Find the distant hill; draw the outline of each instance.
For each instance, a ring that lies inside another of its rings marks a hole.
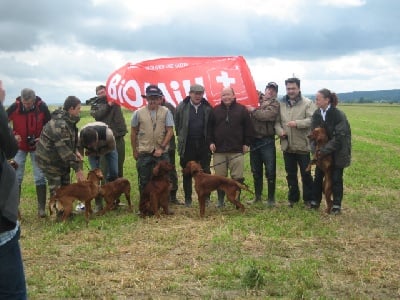
[[[345,93],[337,93],[340,102],[357,103],[371,103],[375,102],[392,103],[400,103],[400,89],[394,89],[390,90],[386,90],[364,91],[356,91]],[[315,95],[310,97],[314,100]]]

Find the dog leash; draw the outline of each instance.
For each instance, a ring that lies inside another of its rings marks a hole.
[[[256,147],[252,148],[248,151],[244,153],[239,153],[236,155],[232,156],[232,157],[221,162],[213,165],[210,165],[210,168],[214,168],[219,165],[224,164],[236,158],[251,152],[255,151],[264,146],[268,144],[269,143],[264,142],[263,144],[259,145]],[[276,137],[275,140],[277,139]]]

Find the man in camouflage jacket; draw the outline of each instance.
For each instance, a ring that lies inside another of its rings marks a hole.
[[[64,103],[63,109],[58,109],[53,112],[50,120],[43,129],[36,147],[36,160],[38,165],[45,174],[47,179],[50,191],[50,195],[53,195],[56,189],[61,186],[70,184],[70,169],[72,168],[76,173],[77,180],[81,181],[85,179],[82,170],[82,158],[80,154],[77,150],[78,138],[78,130],[76,126],[80,119],[79,115],[81,107],[81,102],[76,96],[68,96]]]

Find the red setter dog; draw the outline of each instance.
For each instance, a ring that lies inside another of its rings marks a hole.
[[[332,194],[332,176],[333,162],[332,155],[326,155],[322,156],[320,153],[320,149],[328,142],[328,136],[325,128],[321,127],[317,127],[313,129],[309,136],[308,136],[310,140],[315,142],[316,147],[314,156],[307,168],[306,171],[311,171],[311,166],[316,165],[322,170],[324,174],[323,187],[323,192],[325,196],[327,207],[325,212],[330,213],[333,205]]]
[[[116,180],[107,183],[100,187],[100,193],[104,198],[106,205],[98,214],[103,216],[106,212],[111,210],[117,205],[118,199],[122,194],[124,194],[129,206],[128,211],[132,211],[131,199],[130,198],[131,186],[129,180],[122,178],[117,178]]]
[[[162,206],[163,211],[166,215],[171,214],[168,207],[169,203],[169,194],[172,186],[170,181],[169,174],[175,167],[167,161],[161,161],[157,163],[152,172],[152,176],[150,180],[146,185],[141,194],[139,205],[139,209],[141,217],[155,215],[160,219],[160,214],[159,210]]]
[[[82,181],[77,183],[73,183],[65,186],[62,186],[56,190],[54,195],[50,198],[49,205],[49,211],[51,216],[54,211],[57,214],[63,211],[62,217],[62,221],[66,221],[70,215],[72,211],[73,207],[73,202],[77,199],[84,203],[85,207],[85,212],[86,224],[88,224],[89,216],[92,212],[91,204],[91,200],[99,194],[100,190],[100,182],[103,178],[103,174],[99,168],[89,171],[86,181]]]
[[[235,205],[235,207],[243,212],[245,209],[243,205],[237,200],[241,190],[252,192],[248,187],[232,179],[217,175],[211,175],[203,172],[200,165],[194,161],[189,161],[183,171],[185,175],[190,175],[194,178],[195,182],[195,189],[197,193],[200,209],[200,216],[203,217],[205,213],[206,197],[212,191],[219,189],[225,192],[228,200]]]

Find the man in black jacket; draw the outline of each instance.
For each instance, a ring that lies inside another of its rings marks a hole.
[[[215,174],[227,177],[229,169],[231,178],[243,183],[244,179],[243,173],[244,171],[244,154],[249,151],[250,145],[254,136],[254,130],[250,116],[245,106],[236,102],[234,90],[230,87],[222,89],[221,98],[221,104],[214,107],[214,119],[211,124],[210,137],[210,149],[213,153],[213,158]],[[218,202],[217,207],[223,207],[225,193],[221,190],[217,190],[218,198]]]

